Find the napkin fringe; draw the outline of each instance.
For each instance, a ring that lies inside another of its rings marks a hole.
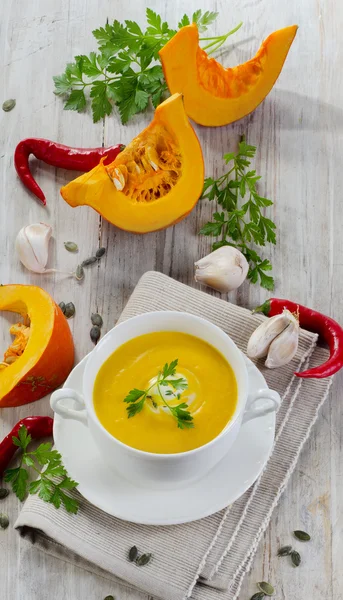
[[[315,414],[310,424],[307,432],[303,439],[286,475],[273,502],[252,543],[251,549],[245,558],[239,566],[233,577],[233,585],[238,576],[239,578],[236,584],[236,590],[232,600],[238,600],[238,598],[245,575],[250,571],[261,537],[267,528],[273,511],[277,505],[287,485],[296,465],[305,444],[309,438],[312,428],[318,417],[319,412],[326,400],[329,394],[333,379],[331,376],[326,392],[317,407]]]
[[[269,464],[269,459],[268,460],[260,475],[253,486],[252,492],[243,512],[242,516],[236,527],[236,529],[225,550],[220,558],[214,566],[207,580],[210,581],[218,571],[223,561],[227,555],[236,538],[242,523],[244,520],[250,505],[256,493],[263,475]],[[269,458],[270,458],[272,457],[275,447],[283,431],[285,426],[289,420],[293,406],[299,394],[302,384],[302,379],[299,380],[288,408],[277,432],[271,453]],[[297,369],[298,371],[303,363],[306,369],[308,367],[311,355],[312,355],[316,345],[316,339],[314,339],[310,347],[301,359]],[[297,376],[293,375],[289,384],[285,391],[282,401],[286,399]],[[291,469],[289,475],[291,475],[293,469]]]
[[[203,582],[208,584],[217,573],[223,561],[227,555],[235,540],[241,527],[242,523],[245,519],[247,512],[252,501],[259,486],[259,483],[269,463],[269,458],[259,477],[253,486],[252,491],[241,517],[231,538],[220,558],[214,565],[209,575]],[[217,542],[223,528],[225,522],[231,510],[231,506],[228,506],[219,525],[216,533],[209,547],[203,557],[200,563],[194,578],[183,600],[188,600],[192,594],[194,588],[197,583],[206,564],[207,559],[211,551]],[[301,388],[302,380],[300,379],[288,408],[275,438],[272,450],[270,456],[272,456],[275,446],[285,426],[289,419],[292,408]],[[309,348],[302,356],[296,369],[298,372],[304,363],[306,369],[309,363],[310,358],[314,351],[319,336],[315,336]],[[297,376],[293,374],[282,398],[283,403],[288,395]],[[266,517],[268,525],[270,516]],[[289,478],[293,470],[292,468],[289,473]],[[263,529],[264,522],[261,526]],[[236,575],[234,575],[233,580],[235,579]],[[246,558],[241,564],[245,562]]]

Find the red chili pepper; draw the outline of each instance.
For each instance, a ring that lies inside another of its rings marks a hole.
[[[306,378],[323,378],[331,376],[343,367],[343,328],[333,319],[305,306],[284,299],[270,298],[253,312],[261,312],[270,317],[283,313],[284,307],[293,313],[298,313],[300,326],[310,331],[317,333],[327,342],[330,352],[330,356],[328,360],[320,366],[301,372],[296,372],[295,376]]]
[[[99,164],[101,158],[106,157],[107,163],[111,163],[122,150],[124,147],[121,143],[108,148],[74,148],[59,144],[49,140],[37,138],[28,138],[19,142],[15,150],[14,157],[14,164],[18,175],[24,185],[46,206],[45,195],[34,179],[30,171],[29,162],[29,156],[32,154],[38,159],[50,165],[65,169],[85,172],[89,171]]]
[[[27,417],[21,420],[14,426],[12,430],[3,440],[0,444],[0,477],[1,477],[18,448],[13,442],[12,438],[13,436],[17,437],[20,427],[24,425],[27,429],[28,433],[32,436],[33,439],[38,439],[50,436],[52,435],[53,427],[53,418],[46,416],[30,416],[32,417]]]

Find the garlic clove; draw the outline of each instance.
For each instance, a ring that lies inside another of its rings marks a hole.
[[[293,315],[288,310],[284,310],[282,314],[276,315],[264,321],[252,334],[248,342],[247,351],[248,357],[255,359],[267,356],[270,345],[277,336],[281,334],[292,321],[296,321]]]
[[[283,366],[290,362],[297,352],[299,336],[299,323],[293,316],[293,319],[282,333],[276,337],[270,345],[267,358],[265,364],[266,367],[271,368],[275,368]]]
[[[31,225],[26,228],[26,234],[30,242],[33,251],[39,263],[45,267],[48,261],[48,255],[49,257],[48,249],[49,243],[52,233],[52,227],[44,223],[39,223]]]
[[[16,239],[15,247],[20,260],[25,267],[29,270],[36,273],[43,273],[47,270],[45,269],[48,259],[48,247],[50,238],[52,234],[52,227],[44,223],[37,223],[22,228],[19,232]]]
[[[247,275],[249,268],[248,262],[242,253],[237,249],[231,246],[223,246],[204,257],[195,263],[195,281],[208,286],[220,292],[225,293],[235,290],[243,283]]]

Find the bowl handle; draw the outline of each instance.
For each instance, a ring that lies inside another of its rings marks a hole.
[[[64,418],[77,420],[81,422],[86,425],[88,425],[88,420],[87,413],[85,406],[84,400],[81,394],[72,389],[68,388],[63,388],[56,391],[51,395],[50,401],[50,405],[54,412]],[[73,399],[76,405],[75,408],[71,408],[64,405],[61,402],[66,399]]]
[[[271,412],[277,411],[279,407],[281,402],[280,395],[275,391],[266,388],[260,389],[255,393],[248,396],[245,412],[243,416],[242,424],[254,418],[265,415]],[[263,405],[256,405],[257,400],[267,400]]]

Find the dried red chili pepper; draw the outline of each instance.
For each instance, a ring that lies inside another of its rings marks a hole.
[[[330,356],[328,360],[320,366],[301,372],[296,372],[295,376],[306,378],[323,378],[331,376],[343,367],[343,329],[335,320],[316,311],[307,307],[288,300],[276,298],[271,298],[257,308],[254,312],[261,312],[270,317],[274,316],[283,312],[284,308],[288,309],[291,313],[298,313],[300,326],[308,330],[318,334],[325,340],[329,347],[330,352]]]
[[[15,453],[18,447],[13,444],[12,436],[17,437],[20,427],[24,425],[27,429],[28,433],[32,436],[32,439],[38,439],[52,435],[53,427],[53,418],[46,416],[31,416],[23,419],[18,422],[0,444],[0,477],[1,477]]]
[[[86,172],[92,169],[99,163],[101,158],[107,157],[106,162],[111,163],[122,150],[124,147],[121,143],[108,148],[75,148],[66,146],[49,140],[37,138],[28,138],[19,142],[15,150],[14,157],[14,164],[18,175],[24,185],[46,206],[45,195],[34,179],[30,171],[29,162],[29,156],[32,154],[38,159],[50,165],[65,169]]]

